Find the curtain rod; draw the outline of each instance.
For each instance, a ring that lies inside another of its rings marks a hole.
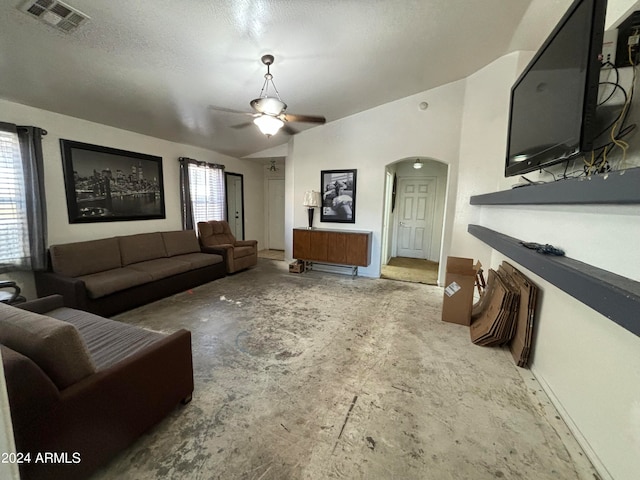
[[[39,128],[40,132],[41,135],[44,136],[48,135],[48,131],[44,129],[37,127],[33,127],[21,125],[16,125],[16,128],[21,128],[25,129],[32,128]]]
[[[178,160],[180,162],[186,161],[187,162],[194,163],[197,165],[202,165],[207,166],[213,168],[225,169],[225,165],[221,164],[217,164],[190,158],[188,157],[179,157]]]

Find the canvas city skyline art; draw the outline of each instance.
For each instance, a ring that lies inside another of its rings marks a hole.
[[[155,156],[61,139],[69,223],[79,223],[155,219],[165,218],[165,212],[162,169],[162,158]]]

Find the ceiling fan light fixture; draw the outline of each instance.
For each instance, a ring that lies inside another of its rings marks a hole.
[[[258,97],[249,102],[254,112],[248,112],[210,105],[211,109],[223,112],[247,115],[253,117],[253,123],[259,128],[262,133],[268,137],[275,134],[288,122],[302,122],[307,123],[322,124],[326,123],[326,118],[322,116],[302,115],[286,113],[287,104],[282,101],[273,81],[273,76],[270,72],[270,66],[274,61],[273,55],[264,55],[261,59],[263,64],[267,66],[267,72],[264,76],[264,81],[262,89]],[[286,126],[283,131],[289,135],[293,135],[297,133],[296,129]],[[240,125],[231,126],[230,128],[240,128],[251,125],[251,122],[247,122]],[[55,1],[53,0],[36,0],[39,1]]]
[[[278,118],[267,114],[263,114],[263,115],[256,117],[253,121],[258,127],[263,134],[269,137],[277,133],[284,124],[284,122]]]
[[[417,158],[413,165],[413,168],[416,169],[421,169],[423,167],[423,163],[418,159]]]
[[[287,105],[278,98],[272,97],[261,97],[251,101],[250,104],[252,108],[261,113],[274,116],[279,115],[287,109]]]

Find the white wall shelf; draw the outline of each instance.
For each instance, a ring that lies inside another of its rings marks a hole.
[[[520,240],[478,225],[469,224],[467,229],[469,233],[555,286],[603,315],[634,334],[640,337],[640,282],[636,281],[567,257],[541,254],[520,244]]]
[[[526,204],[640,204],[640,167],[588,177],[575,178],[537,185],[533,185],[496,192],[472,196],[470,200],[470,205],[503,205]]]

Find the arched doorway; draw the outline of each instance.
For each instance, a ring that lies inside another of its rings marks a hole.
[[[392,163],[386,167],[385,198],[381,252],[381,278],[437,285],[442,244],[448,175],[448,164],[424,157],[412,157]]]

